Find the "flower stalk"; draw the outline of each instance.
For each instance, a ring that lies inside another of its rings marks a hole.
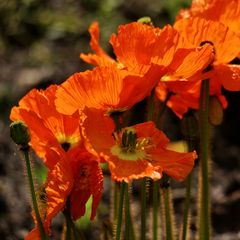
[[[168,176],[164,174],[161,180],[161,185],[163,197],[163,201],[165,213],[165,226],[166,240],[173,240],[175,239],[174,234],[174,223],[173,218],[172,199],[170,194],[170,190],[169,185],[170,185]]]
[[[28,179],[30,190],[32,200],[33,208],[35,213],[36,219],[38,225],[41,238],[41,240],[46,240],[48,239],[45,232],[40,215],[38,207],[38,205],[35,192],[33,180],[32,174],[30,161],[29,156],[29,148],[22,148],[24,149],[20,149],[23,151],[26,165]]]
[[[187,141],[188,151],[193,151],[195,148],[195,139],[197,138],[198,130],[198,123],[196,119],[191,112],[190,110],[183,118],[181,127],[184,138]],[[186,181],[186,189],[184,207],[183,219],[183,223],[181,239],[184,240],[188,239],[189,225],[190,218],[191,214],[190,209],[191,196],[192,178],[192,173],[190,173],[187,178]]]
[[[123,211],[124,199],[124,195],[126,190],[125,190],[127,187],[127,183],[123,181],[124,182],[121,182],[119,201],[119,206],[118,210],[117,223],[116,236],[116,240],[120,240],[121,238],[121,233],[122,221]]]
[[[199,240],[210,240],[210,211],[209,188],[209,118],[208,120],[209,114],[209,79],[202,81],[201,87],[200,98],[199,122],[200,132],[200,157],[199,155],[200,163],[200,182],[199,183],[201,188],[200,191],[200,204],[198,220],[199,220]]]

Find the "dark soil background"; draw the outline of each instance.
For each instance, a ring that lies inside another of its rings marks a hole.
[[[31,217],[30,198],[28,192],[23,161],[16,147],[11,141],[9,135],[9,115],[11,107],[17,103],[21,97],[34,87],[44,88],[53,83],[60,83],[74,72],[85,70],[89,67],[79,59],[79,52],[89,52],[89,36],[87,30],[92,21],[96,20],[100,22],[102,46],[111,53],[111,49],[107,41],[111,33],[116,31],[118,25],[133,21],[144,16],[150,16],[156,26],[164,26],[164,24],[173,22],[177,11],[182,7],[189,6],[190,2],[182,0],[155,1],[139,0],[117,1],[111,0],[0,0],[0,7],[0,240],[8,240],[23,239],[26,234],[34,225]],[[223,123],[213,129],[212,150],[212,178],[211,183],[213,231],[213,240],[235,240],[240,239],[240,110],[240,92],[224,92],[230,104],[225,111]],[[180,121],[168,110],[168,123],[165,127],[168,136],[173,140],[179,140],[181,136],[179,129]],[[175,202],[178,224],[180,221],[184,197],[183,184],[174,184],[173,194]],[[99,222],[87,226],[84,232],[86,239],[100,239]],[[108,198],[107,193],[110,183],[107,177],[105,183],[106,188],[103,200],[100,221],[107,222]],[[56,239],[60,239],[59,233],[62,229],[62,219],[60,215],[54,222],[53,234]],[[193,235],[196,231],[195,218],[196,209],[194,209],[191,227]],[[196,188],[193,192],[193,199],[196,198]]]

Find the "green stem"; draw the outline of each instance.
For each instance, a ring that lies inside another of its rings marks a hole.
[[[30,189],[32,200],[33,208],[35,213],[36,219],[38,226],[40,234],[41,239],[44,240],[48,239],[45,233],[45,231],[42,222],[39,212],[38,206],[36,198],[34,186],[32,174],[31,170],[31,166],[29,156],[29,148],[24,148],[26,149],[22,149],[22,150],[24,154],[27,171],[28,178]]]
[[[72,240],[71,225],[71,221],[69,217],[69,214],[68,213],[64,211],[65,218],[66,222],[66,229],[65,240]]]
[[[130,207],[129,198],[129,191],[128,187],[129,188],[128,184],[126,184],[125,195],[125,238],[126,240],[130,240],[131,223]]]
[[[172,203],[172,199],[169,195],[170,191],[170,187],[169,178],[165,173],[160,181],[162,189],[163,196],[163,200],[165,212],[165,220],[166,240],[174,240],[174,229],[173,220]]]
[[[165,187],[163,190],[164,198],[165,213],[166,229],[166,240],[171,240],[175,239],[173,237],[173,233],[172,224],[170,203],[169,194],[169,189]]]
[[[123,211],[124,195],[127,184],[127,183],[123,181],[121,184],[121,188],[120,192],[119,203],[118,214],[117,221],[116,238],[116,240],[120,240],[121,234],[122,218]]]
[[[159,181],[154,181],[153,184],[153,240],[157,240],[158,238],[158,217],[159,201]]]
[[[183,222],[182,239],[182,240],[186,240],[187,238],[188,227],[188,223],[189,219],[188,220],[189,214],[190,203],[191,197],[191,188],[192,174],[190,173],[187,179],[186,184],[187,182],[185,197],[184,211]]]
[[[146,234],[146,209],[147,193],[146,195],[147,189],[147,178],[143,178],[141,184],[141,240],[145,240]]]
[[[63,212],[64,215],[66,220],[66,227],[67,227],[65,239],[67,240],[71,240],[72,238],[72,236],[74,240],[78,240],[79,239],[77,231],[74,223],[71,216],[70,201],[70,199],[68,198],[66,203],[65,208]]]
[[[114,210],[113,215],[114,223],[116,220],[118,215],[118,211],[119,197],[119,183],[114,181],[113,185],[114,184],[113,188],[114,188],[113,200]]]
[[[187,141],[188,149],[188,151],[193,151],[195,148],[195,139],[197,135],[197,122],[193,115],[190,112],[184,116],[182,123],[182,128],[184,136]],[[186,190],[185,197],[184,210],[183,223],[182,236],[181,240],[186,240],[187,238],[189,222],[189,217],[191,197],[191,191],[192,177],[192,173],[190,173],[186,181]]]
[[[199,120],[200,120],[199,124],[200,128],[200,154],[199,158],[201,166],[201,185],[200,183],[202,189],[200,199],[200,216],[199,222],[200,220],[199,233],[199,240],[210,240],[210,216],[209,193],[209,171],[208,167],[209,147],[209,124],[208,120],[209,112],[209,79],[206,80],[202,81],[201,87],[200,100]]]

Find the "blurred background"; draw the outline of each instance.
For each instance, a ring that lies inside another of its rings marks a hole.
[[[116,32],[119,24],[125,24],[145,16],[151,17],[154,25],[162,27],[167,23],[173,23],[176,15],[180,8],[190,6],[190,0],[126,0],[0,0],[0,7],[0,240],[14,240],[22,239],[33,226],[33,222],[31,217],[30,198],[25,175],[23,160],[16,147],[11,141],[9,135],[9,115],[11,107],[17,104],[21,97],[34,87],[44,88],[53,83],[61,83],[74,72],[86,70],[89,66],[79,59],[80,52],[90,52],[89,43],[90,38],[87,30],[90,24],[96,19],[100,24],[101,38],[101,46],[111,54],[112,50],[108,42],[111,33]],[[211,147],[213,151],[212,178],[212,195],[213,239],[224,240],[235,240],[240,239],[240,119],[240,96],[239,92],[234,93],[225,91],[225,95],[229,102],[229,107],[225,110],[223,123],[212,130],[213,138]],[[100,239],[102,226],[99,222],[104,222],[108,220],[109,199],[107,195],[109,188],[109,178],[106,176],[105,187],[105,193],[101,207],[100,219],[90,224],[86,217],[79,223],[86,239]],[[169,109],[167,117],[168,121],[164,128],[169,138],[175,141],[182,138],[179,128],[180,122]],[[180,185],[175,183],[173,192],[174,201],[177,215],[177,224],[180,224],[184,197],[184,184]],[[54,239],[61,239],[59,234],[62,230],[62,217],[58,216],[54,223],[53,233]],[[44,180],[45,170],[38,164],[39,160],[34,159],[39,166],[36,170],[38,183]],[[191,228],[193,235],[196,230],[195,219],[196,211],[194,207]]]

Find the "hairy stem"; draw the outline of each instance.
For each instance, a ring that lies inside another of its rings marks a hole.
[[[33,180],[31,169],[31,166],[29,156],[29,149],[27,148],[22,150],[24,154],[24,155],[26,166],[28,178],[30,190],[32,200],[33,208],[35,213],[36,219],[38,226],[40,234],[41,239],[44,240],[48,239],[45,232],[42,222],[39,212],[38,205],[35,192]]]

